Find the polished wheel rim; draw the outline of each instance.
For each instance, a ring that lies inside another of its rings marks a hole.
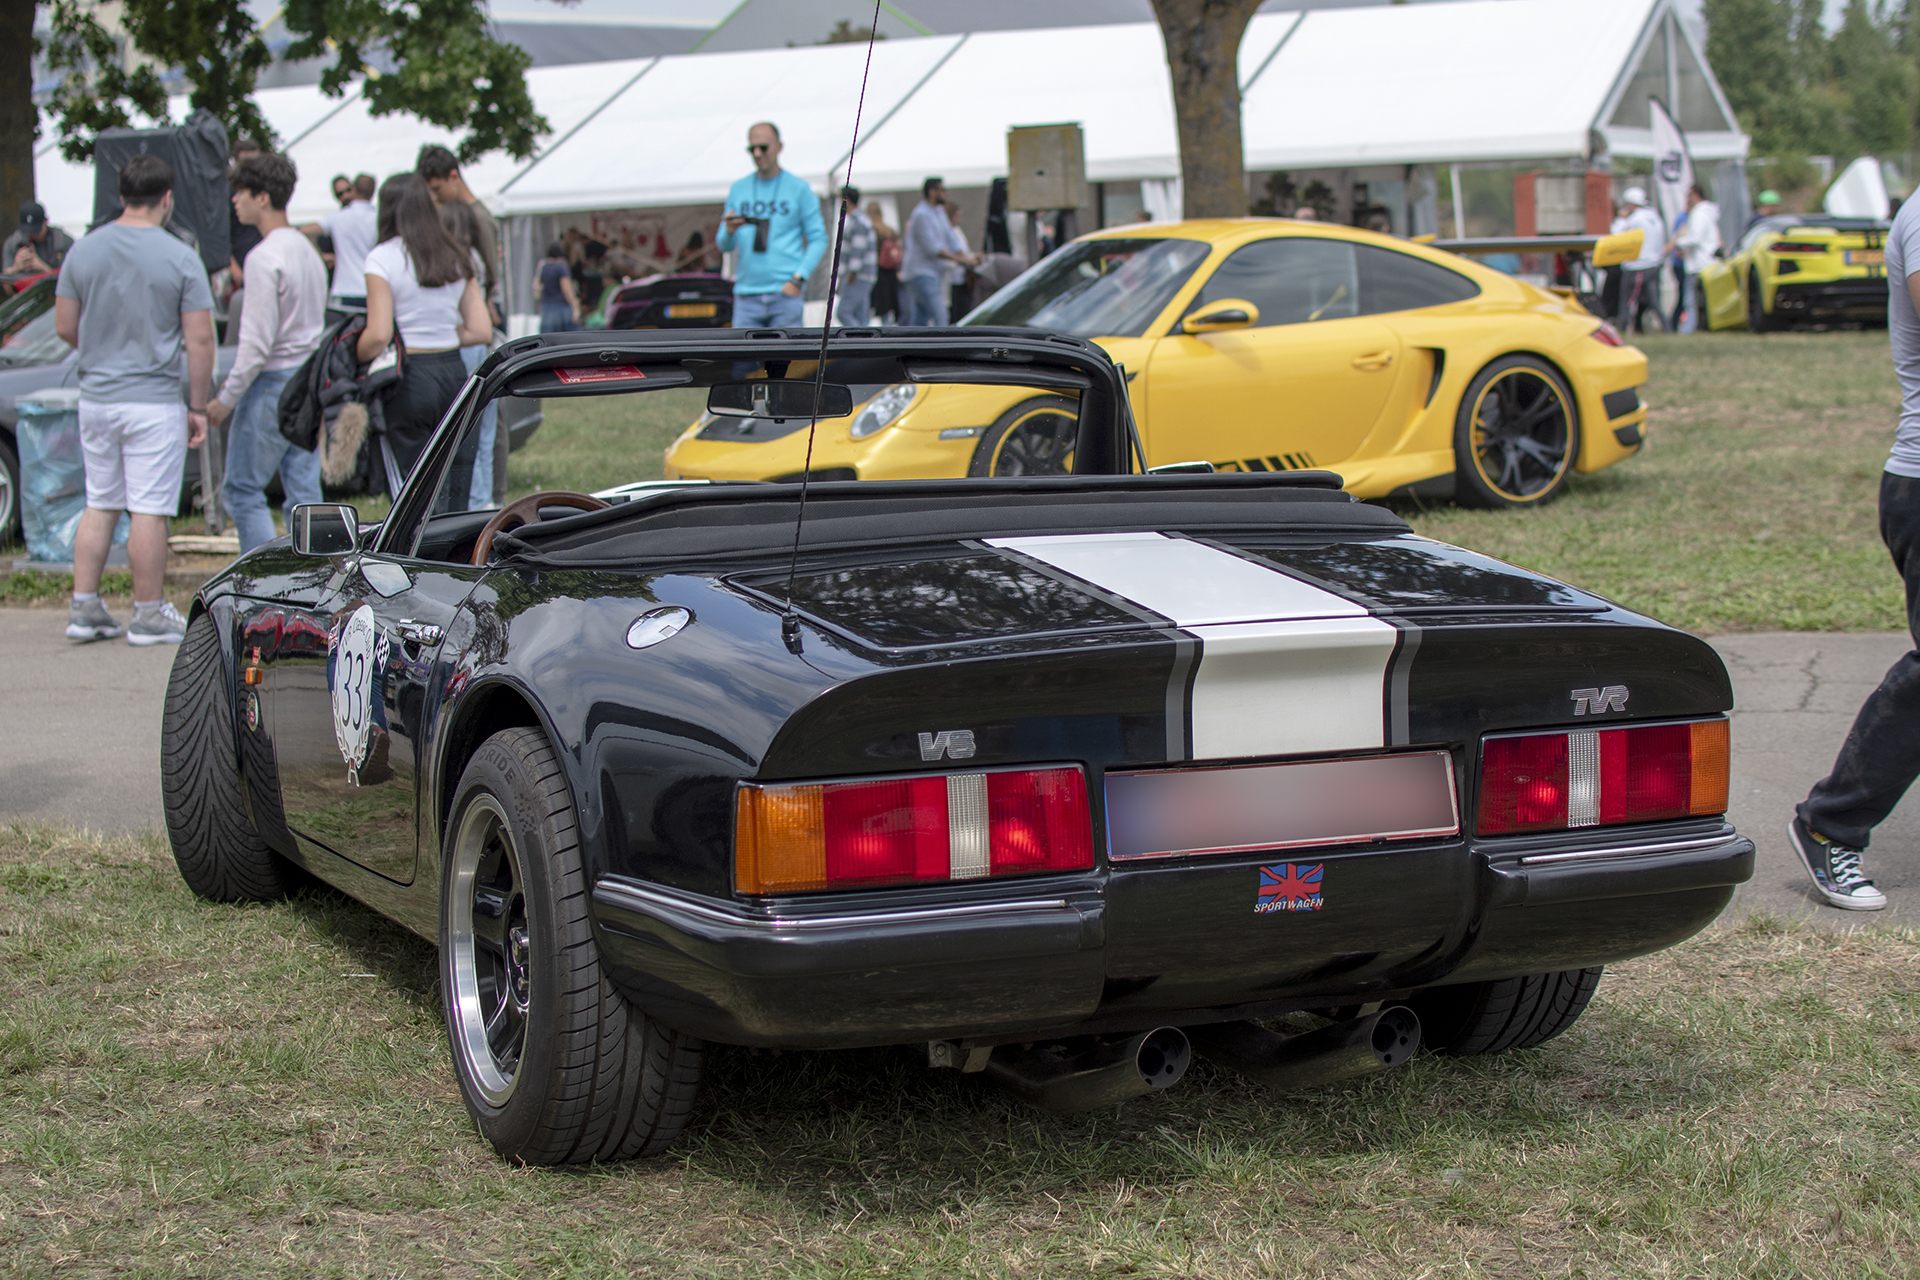
[[[1004,434],[995,452],[991,476],[1052,475],[1070,472],[1078,429],[1077,418],[1058,409],[1041,407],[1021,416]]]
[[[513,1095],[525,1044],[530,993],[532,945],[520,861],[504,811],[492,796],[482,793],[468,806],[454,843],[450,935],[456,1050],[464,1061],[468,1075],[488,1103],[498,1108]]]
[[[1556,383],[1538,372],[1522,367],[1501,372],[1483,389],[1473,411],[1473,453],[1477,469],[1487,485],[1508,500],[1530,501],[1553,491],[1570,464],[1571,416],[1565,397]]]

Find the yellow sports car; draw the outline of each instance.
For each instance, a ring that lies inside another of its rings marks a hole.
[[[1887,292],[1884,246],[1889,225],[1886,221],[1821,215],[1776,215],[1759,220],[1745,233],[1733,254],[1700,273],[1710,328],[1763,332],[1802,323],[1886,322]]]
[[[1251,218],[1112,228],[1075,240],[1025,272],[964,317],[962,326],[1024,326],[1095,338],[1130,372],[1133,410],[1149,467],[1208,462],[1217,470],[1335,469],[1361,498],[1415,493],[1499,506],[1537,505],[1559,491],[1571,471],[1593,472],[1635,452],[1643,440],[1646,358],[1578,304],[1453,254],[1362,230],[1310,222]],[[828,479],[928,478],[1061,472],[1070,469],[1078,393],[907,383],[861,389],[853,415],[817,424],[810,473]],[[698,421],[670,446],[668,478],[793,479],[808,467],[805,421],[776,424],[717,418]]]

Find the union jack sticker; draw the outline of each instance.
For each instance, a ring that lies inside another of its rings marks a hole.
[[[1261,867],[1259,871],[1259,885],[1255,909],[1256,913],[1265,913],[1321,910],[1324,905],[1322,886],[1324,864],[1307,865],[1287,863]]]

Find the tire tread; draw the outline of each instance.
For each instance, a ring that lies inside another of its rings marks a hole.
[[[1585,1011],[1603,974],[1604,965],[1574,970],[1534,975],[1432,990],[1410,1001],[1420,1015],[1430,1047],[1457,1056],[1473,1056],[1534,1047],[1564,1033]]]

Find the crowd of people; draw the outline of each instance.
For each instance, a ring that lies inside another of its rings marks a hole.
[[[1636,230],[1644,234],[1640,256],[1608,274],[1603,291],[1603,308],[1620,332],[1647,332],[1647,315],[1655,317],[1655,327],[1680,334],[1705,329],[1705,297],[1700,276],[1720,255],[1723,243],[1719,227],[1720,209],[1696,183],[1686,193],[1686,209],[1670,228],[1654,210],[1643,187],[1631,186],[1624,191],[1610,227],[1612,234]],[[1675,300],[1669,312],[1661,309],[1662,270],[1672,270],[1676,284]]]
[[[55,330],[78,351],[79,433],[85,463],[86,505],[75,540],[74,586],[66,633],[76,641],[125,637],[134,644],[179,643],[185,622],[163,594],[169,520],[177,508],[187,454],[214,428],[227,432],[222,496],[244,552],[277,536],[267,491],[277,475],[284,509],[322,500],[321,449],[291,444],[280,428],[282,392],[327,339],[350,340],[365,365],[404,354],[403,373],[383,403],[385,442],[402,476],[413,467],[468,375],[502,334],[498,225],[465,185],[454,153],[441,146],[422,147],[414,168],[377,184],[370,174],[333,179],[336,212],[296,228],[285,212],[299,177],[292,160],[241,140],[230,164],[232,256],[222,276],[233,365],[215,389],[215,287],[197,251],[167,229],[175,207],[175,174],[165,159],[144,153],[127,160],[116,176],[122,214],[74,242],[46,224],[44,209],[29,201],[3,251],[16,270],[56,269]],[[480,505],[490,504],[506,441],[495,418],[455,463],[454,487]],[[98,592],[113,532],[122,512],[130,514],[128,551],[134,584],[134,615],[125,627],[105,607]]]

